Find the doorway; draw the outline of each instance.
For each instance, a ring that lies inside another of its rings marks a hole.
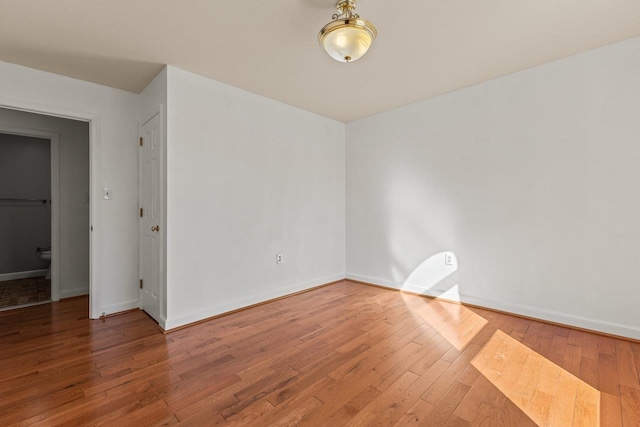
[[[12,152],[5,151],[6,156],[2,156],[2,172],[9,175],[0,186],[0,213],[0,218],[6,216],[8,220],[3,225],[12,224],[13,230],[0,230],[3,236],[0,253],[8,254],[0,264],[0,284],[6,279],[21,281],[11,284],[9,293],[5,291],[4,296],[14,301],[4,301],[0,293],[0,310],[3,304],[18,306],[29,305],[89,294],[90,282],[89,219],[90,215],[89,178],[90,173],[89,156],[89,123],[81,121],[10,109],[0,108],[0,133],[8,136],[3,139],[5,148],[11,148]],[[49,168],[42,167],[43,146],[48,146]],[[42,194],[42,183],[45,179],[48,174],[49,191],[46,197]],[[36,181],[41,184],[39,193],[32,188]]]
[[[0,310],[47,302],[51,300],[51,241],[52,209],[51,205],[52,171],[51,162],[53,147],[51,139],[0,132],[0,236]]]

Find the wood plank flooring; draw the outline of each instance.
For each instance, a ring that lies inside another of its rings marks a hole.
[[[87,298],[79,298],[0,314],[0,425],[113,425],[274,426],[479,425],[488,426],[568,425],[640,426],[640,344],[482,310],[345,281],[226,316],[165,335],[144,312],[135,311],[101,320],[87,320]]]

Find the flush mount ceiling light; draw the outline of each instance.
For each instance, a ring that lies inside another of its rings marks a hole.
[[[324,26],[320,31],[318,35],[318,39],[319,43],[331,57],[340,62],[352,62],[362,57],[368,50],[377,35],[377,31],[374,25],[370,22],[360,18],[358,14],[354,13],[356,6],[356,0],[339,0],[336,5],[339,12],[333,15],[333,21]]]

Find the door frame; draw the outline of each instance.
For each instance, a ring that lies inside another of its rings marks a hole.
[[[101,224],[99,204],[101,191],[100,186],[100,126],[101,116],[91,112],[74,110],[56,106],[46,105],[8,98],[0,97],[0,108],[8,109],[87,122],[89,126],[89,170],[90,192],[90,211],[89,216],[90,226],[88,231],[89,237],[89,318],[96,319],[100,317],[99,307],[100,267],[101,269],[100,245],[99,247]]]
[[[59,134],[55,132],[42,131],[37,129],[12,126],[0,124],[0,133],[50,140],[50,169],[51,225],[51,300],[54,301],[59,301],[60,297],[60,195],[59,189],[60,181],[59,156]]]

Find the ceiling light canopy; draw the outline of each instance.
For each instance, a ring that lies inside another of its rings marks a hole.
[[[339,0],[336,5],[339,12],[333,15],[333,21],[325,25],[320,31],[318,35],[318,39],[319,43],[331,57],[340,62],[352,62],[362,57],[368,50],[377,35],[377,31],[374,25],[370,22],[360,18],[355,12],[356,4],[356,0]]]

